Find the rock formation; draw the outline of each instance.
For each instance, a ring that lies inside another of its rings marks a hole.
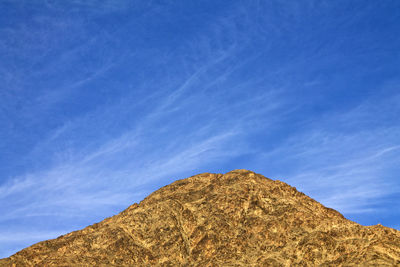
[[[177,181],[154,192],[138,204],[134,204],[119,214],[78,231],[61,236],[56,239],[40,242],[19,252],[8,258],[0,260],[0,266],[393,266],[400,265],[400,231],[381,226],[362,226],[346,219],[338,212],[326,207],[281,181],[273,180],[247,170],[236,170],[223,174],[205,173]]]

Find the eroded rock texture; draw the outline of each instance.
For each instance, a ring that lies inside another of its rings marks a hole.
[[[236,170],[223,175],[207,173],[201,174],[175,182],[158,190],[147,197],[139,204],[134,204],[121,213],[82,230],[70,233],[53,240],[44,241],[27,248],[6,259],[0,260],[0,266],[393,266],[400,265],[400,232],[380,225],[365,227],[346,219],[336,211],[325,207],[283,182],[270,180],[261,175],[245,170]]]

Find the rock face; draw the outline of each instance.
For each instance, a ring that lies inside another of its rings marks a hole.
[[[393,266],[400,265],[400,231],[378,225],[366,227],[348,220],[335,210],[327,208],[285,183],[268,179],[261,175],[245,170],[234,170],[223,175],[219,174],[204,173],[185,179],[177,181],[154,192],[138,204],[134,204],[118,215],[108,218],[99,223],[54,239],[38,243],[19,252],[8,258],[0,260],[0,266]]]

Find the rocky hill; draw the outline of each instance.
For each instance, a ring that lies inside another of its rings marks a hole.
[[[339,212],[326,207],[281,181],[275,181],[247,170],[236,170],[223,174],[205,173],[177,181],[154,192],[138,204],[134,204],[121,213],[78,231],[50,240],[38,243],[19,252],[8,258],[0,260],[0,266],[393,266],[400,265],[400,231],[378,225],[366,227],[345,219]]]

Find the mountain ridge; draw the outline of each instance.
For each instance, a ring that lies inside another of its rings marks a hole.
[[[52,240],[42,241],[0,261],[0,266],[72,266],[76,265],[131,266],[290,266],[296,265],[311,266],[391,266],[400,265],[400,231],[379,225],[371,226],[362,226],[347,219],[335,210],[324,206],[293,187],[278,180],[273,180],[248,170],[238,169],[225,174],[203,173],[176,181],[153,192],[139,203],[135,203],[120,213],[83,229],[64,235]]]

